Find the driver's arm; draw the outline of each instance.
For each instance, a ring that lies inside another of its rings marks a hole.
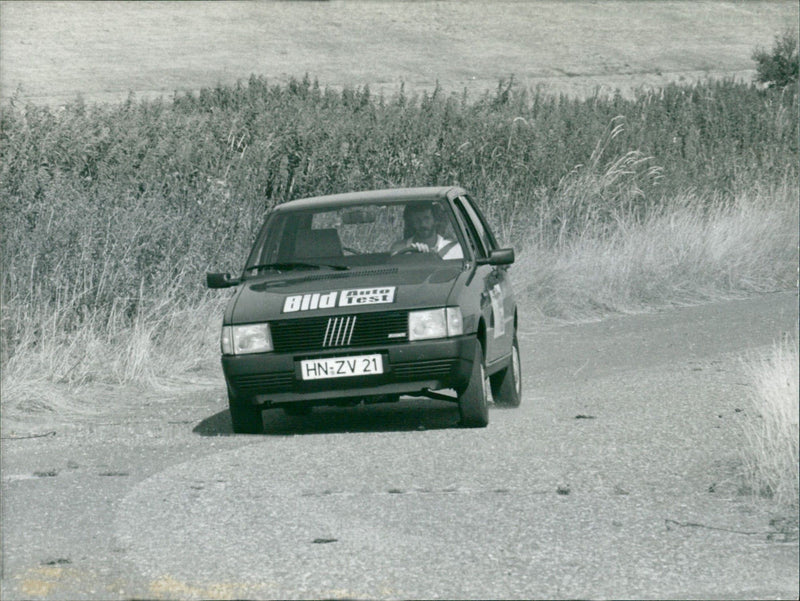
[[[406,242],[404,239],[396,243],[392,246],[391,253],[393,255],[406,251],[411,251],[423,253],[428,253],[432,251],[426,243],[410,242]]]

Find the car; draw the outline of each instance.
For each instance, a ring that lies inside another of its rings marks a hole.
[[[522,398],[517,306],[508,271],[515,258],[513,248],[499,248],[492,230],[469,193],[460,187],[422,187],[354,192],[293,200],[270,208],[240,275],[206,273],[206,284],[213,289],[236,287],[224,312],[221,336],[221,357],[234,433],[263,433],[262,410],[280,408],[290,415],[305,415],[318,406],[353,406],[362,402],[395,402],[403,395],[457,402],[461,427],[487,427],[490,403],[518,407]]]

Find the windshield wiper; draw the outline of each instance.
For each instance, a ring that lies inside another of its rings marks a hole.
[[[251,270],[255,269],[260,270],[264,270],[269,269],[279,271],[289,271],[297,269],[319,269],[324,267],[337,270],[349,270],[349,266],[334,264],[316,263],[296,262],[284,262],[260,264],[252,266],[248,266],[245,270]]]

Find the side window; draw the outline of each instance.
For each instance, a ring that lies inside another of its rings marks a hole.
[[[467,226],[467,229],[476,240],[478,249],[477,256],[482,257],[487,257],[490,251],[497,246],[492,235],[479,215],[475,210],[467,199],[463,197],[459,197],[456,202]]]

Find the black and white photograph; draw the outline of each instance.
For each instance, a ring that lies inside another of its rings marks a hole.
[[[800,595],[799,491],[800,127],[798,64],[800,5],[796,0],[140,0],[0,0],[0,596],[4,601],[316,599],[797,599]]]

